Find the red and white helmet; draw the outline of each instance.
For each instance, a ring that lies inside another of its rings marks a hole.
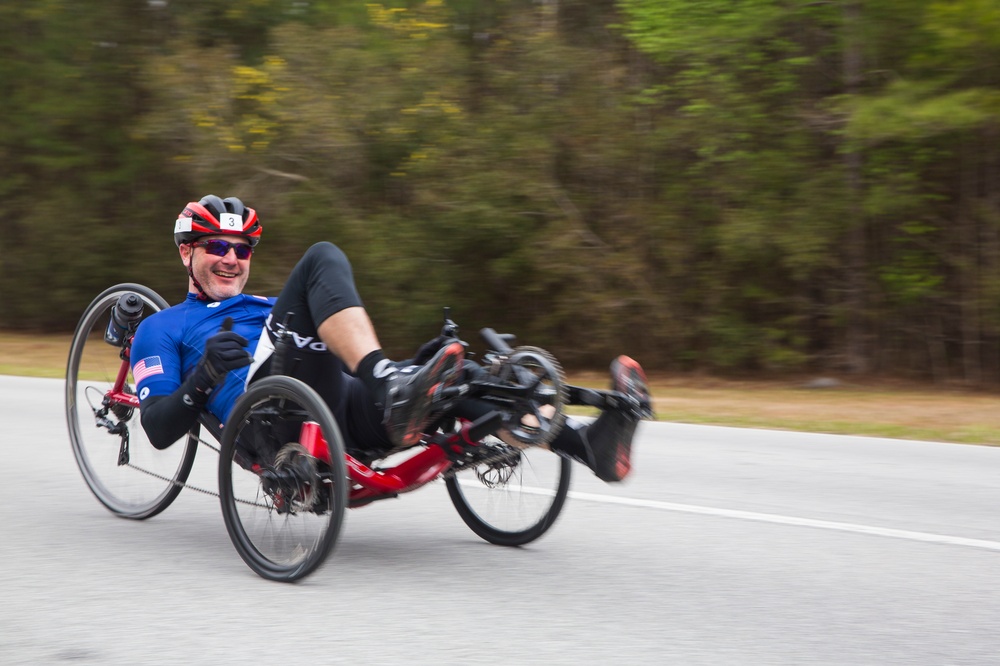
[[[237,235],[247,238],[251,246],[255,246],[259,241],[262,232],[262,228],[255,210],[244,205],[240,199],[233,197],[222,199],[214,195],[207,195],[198,202],[188,203],[175,222],[174,237],[176,245],[192,242],[205,235]]]

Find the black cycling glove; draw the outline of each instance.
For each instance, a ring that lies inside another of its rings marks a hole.
[[[254,357],[246,350],[247,339],[231,330],[232,326],[232,318],[227,317],[219,331],[206,341],[204,353],[193,375],[194,379],[193,384],[195,390],[207,396],[217,386],[223,382],[230,371],[250,365]]]

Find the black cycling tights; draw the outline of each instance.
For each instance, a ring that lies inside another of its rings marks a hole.
[[[349,307],[364,307],[355,287],[350,261],[338,247],[328,242],[320,242],[309,248],[291,272],[267,321],[267,333],[274,341],[276,324],[286,323],[290,333],[287,339],[283,373],[301,380],[317,391],[331,409],[345,438],[347,446],[352,449],[381,449],[389,446],[389,440],[382,422],[382,414],[365,386],[349,372],[341,360],[329,351],[319,337],[318,326],[329,317]],[[255,379],[267,375],[273,358],[256,373]]]

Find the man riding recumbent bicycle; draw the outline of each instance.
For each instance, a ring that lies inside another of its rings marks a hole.
[[[485,328],[481,333],[489,348],[480,363],[465,358],[465,346],[448,316],[441,334],[421,347],[413,359],[393,362],[385,357],[354,284],[348,258],[331,243],[316,243],[298,262],[277,299],[243,294],[261,227],[256,212],[237,199],[209,196],[187,205],[175,223],[174,238],[188,275],[188,298],[174,307],[143,285],[123,284],[104,291],[85,311],[71,344],[66,383],[67,418],[74,451],[84,478],[98,499],[119,516],[142,519],[163,511],[186,484],[199,443],[219,451],[219,491],[226,527],[240,556],[263,578],[295,581],[320,566],[337,540],[345,509],[396,496],[442,477],[461,517],[482,538],[501,545],[521,545],[542,536],[559,514],[568,491],[572,459],[583,462],[603,481],[621,481],[630,471],[631,444],[638,421],[652,414],[645,376],[637,362],[623,355],[612,363],[610,391],[567,386],[559,363],[546,350],[511,346],[514,339]],[[591,424],[563,414],[565,404],[589,405],[602,411]],[[219,445],[202,437],[206,430]]]

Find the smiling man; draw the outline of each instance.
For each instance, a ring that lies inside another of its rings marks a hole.
[[[174,235],[183,262],[187,268],[190,281],[189,291],[196,291],[202,299],[220,301],[241,294],[248,278],[253,247],[259,240],[262,229],[255,211],[245,206],[235,198],[222,201],[210,194],[200,202],[188,204],[175,223]],[[194,260],[197,248],[204,248],[203,260],[199,260],[196,268]],[[219,210],[217,220],[207,206]],[[218,230],[219,235],[205,235]],[[217,221],[217,228],[211,223]]]

